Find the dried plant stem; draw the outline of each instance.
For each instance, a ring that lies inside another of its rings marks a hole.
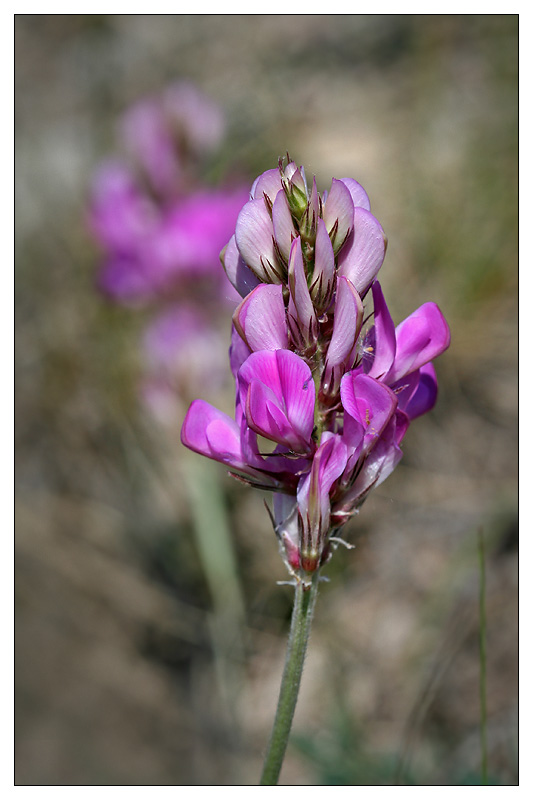
[[[311,584],[306,586],[302,581],[298,582],[295,589],[295,596],[285,664],[276,715],[261,778],[260,785],[277,785],[290,733],[292,722],[297,701],[317,593],[319,577],[317,570]]]

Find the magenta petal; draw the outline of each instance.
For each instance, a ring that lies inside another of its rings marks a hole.
[[[374,310],[374,325],[371,338],[372,345],[372,351],[369,355],[369,369],[363,360],[365,369],[371,377],[378,378],[386,376],[393,365],[396,353],[396,335],[393,321],[386,304],[379,282],[375,281],[372,287]]]
[[[338,274],[348,277],[361,295],[365,294],[378,272],[384,260],[386,247],[386,239],[380,223],[369,211],[363,208],[354,208],[353,230],[344,246],[339,254],[338,263]]]
[[[187,413],[181,429],[181,441],[185,446],[194,451],[210,458],[240,469],[246,466],[241,451],[239,426],[229,416],[202,400],[195,400],[191,405]]]
[[[353,492],[362,498],[370,488],[375,488],[383,482],[393,471],[401,459],[403,454],[397,444],[396,421],[394,416],[389,423],[388,429],[389,433],[381,438],[366,460],[363,469],[354,483]]]
[[[378,381],[364,374],[351,372],[343,376],[341,383],[341,400],[346,416],[351,417],[364,427],[364,435],[363,452],[368,452],[374,445],[389,422],[397,407],[397,398],[392,390]],[[348,421],[345,415],[345,426]]]
[[[248,266],[262,282],[272,282],[281,283],[281,276],[275,277],[278,270],[273,237],[273,230],[271,218],[263,199],[255,199],[247,202],[239,214],[236,225],[235,234],[236,245],[243,259]]]
[[[272,209],[272,221],[275,239],[282,255],[286,262],[288,262],[292,242],[296,235],[292,217],[285,193],[280,191],[276,197]]]
[[[346,185],[340,180],[333,179],[331,189],[327,196],[323,210],[323,218],[332,241],[333,248],[336,254],[342,246],[353,227],[354,223],[354,207],[350,191]]]
[[[261,282],[247,266],[241,256],[236,246],[235,235],[233,235],[225,249],[221,255],[221,259],[228,278],[239,294],[244,297]]]
[[[396,327],[396,353],[393,366],[386,378],[389,384],[394,382],[432,360],[446,350],[450,343],[450,332],[443,314],[435,303],[431,302],[424,304]]]
[[[420,378],[420,370],[416,370],[398,381],[390,384],[390,387],[397,397],[399,410],[405,411],[411,399],[417,390]]]
[[[301,436],[304,442],[308,445],[314,426],[315,386],[310,369],[303,359],[288,350],[277,350],[275,353],[278,365],[281,387],[287,411],[287,416],[293,427]]]
[[[288,347],[288,334],[285,307],[283,297],[283,287],[278,284],[260,284],[244,299],[236,310],[233,317],[235,327],[239,333],[252,351],[284,349]]]
[[[354,208],[360,207],[370,211],[370,200],[365,190],[358,182],[351,178],[342,178],[342,182],[346,185],[350,192],[353,202]]]
[[[288,350],[254,352],[242,366],[238,376],[241,401],[251,415],[249,423],[263,435],[300,452],[308,452],[313,446],[311,436],[314,425],[314,412],[315,390],[310,369],[300,357]],[[280,434],[282,422],[277,410],[281,411],[288,425],[288,430],[283,430],[283,438],[277,438]],[[258,389],[262,383],[267,389]],[[277,411],[273,410],[275,404]]]
[[[337,281],[333,332],[327,354],[326,363],[325,382],[329,385],[333,369],[339,368],[343,371],[350,369],[355,358],[355,349],[363,318],[363,305],[361,299],[351,283],[344,277],[339,277]],[[329,389],[333,392],[337,389]]]
[[[397,409],[395,416],[395,429],[396,427],[395,438],[396,444],[399,445],[402,441],[409,427],[411,419],[404,411]]]
[[[381,484],[392,472],[402,458],[402,452],[398,445],[396,427],[396,415],[393,415],[379,439],[364,461],[363,466],[352,486],[333,511],[342,519],[351,516],[356,508],[360,506],[370,490]],[[402,431],[405,426],[401,425]]]
[[[419,379],[417,388],[404,409],[403,409],[411,420],[428,412],[434,407],[437,399],[438,387],[435,369],[431,362],[422,366],[419,371]]]
[[[283,444],[291,449],[298,450],[300,446],[300,440],[298,436],[293,430],[290,425],[285,412],[280,408],[275,394],[270,387],[257,380],[253,380],[249,383],[246,404],[246,418],[249,425],[255,432],[273,441]]]

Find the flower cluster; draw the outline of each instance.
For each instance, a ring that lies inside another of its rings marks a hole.
[[[89,225],[106,256],[98,280],[99,287],[110,299],[135,306],[180,292],[187,282],[198,284],[202,280],[231,296],[233,291],[217,266],[220,249],[228,239],[247,194],[242,185],[210,186],[200,176],[208,157],[220,146],[225,123],[220,109],[192,85],[185,82],[171,85],[159,95],[140,101],[126,112],[120,123],[120,136],[124,156],[110,159],[97,171],[92,186]]]
[[[221,108],[189,82],[183,81],[168,85],[162,92],[139,101],[126,111],[119,123],[119,154],[103,163],[97,171],[92,182],[88,220],[90,230],[104,254],[96,283],[103,294],[115,303],[136,308],[148,306],[156,312],[145,333],[142,351],[143,366],[142,397],[150,411],[163,422],[175,423],[179,400],[194,384],[223,386],[227,379],[227,370],[222,368],[226,351],[221,332],[226,323],[228,309],[236,306],[240,298],[220,267],[219,253],[235,228],[237,216],[248,196],[248,187],[234,180],[213,185],[206,179],[214,163],[219,174],[225,122]]]
[[[309,188],[303,168],[288,159],[257,178],[237,220],[235,232],[221,255],[226,274],[243,299],[234,313],[230,363],[236,383],[235,420],[200,399],[193,402],[183,423],[181,441],[192,450],[228,465],[232,475],[260,488],[274,490],[273,521],[287,567],[294,576],[305,581],[329,559],[340,529],[358,509],[367,495],[391,473],[402,456],[400,445],[411,421],[434,407],[438,387],[432,360],[448,347],[451,333],[437,304],[427,302],[395,328],[376,277],[385,257],[386,239],[379,221],[372,215],[365,190],[354,179],[333,180],[330,191],[318,194],[315,178]]]

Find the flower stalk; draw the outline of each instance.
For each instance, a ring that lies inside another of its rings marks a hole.
[[[296,587],[291,629],[277,712],[260,784],[277,785],[295,709],[321,570],[342,540],[337,535],[359,509],[367,496],[391,474],[402,457],[401,443],[412,421],[433,409],[438,394],[434,361],[450,345],[450,330],[436,303],[425,303],[395,326],[377,277],[385,256],[387,239],[379,221],[371,214],[369,196],[353,178],[333,179],[330,190],[318,195],[315,178],[309,191],[303,168],[289,160],[260,175],[251,187],[250,198],[237,217],[235,232],[220,256],[227,276],[243,300],[234,311],[229,363],[235,380],[235,418],[199,399],[192,402],[181,429],[181,442],[191,450],[225,464],[235,478],[273,494],[271,517],[283,559]]]
[[[288,742],[297,701],[318,590],[319,574],[317,570],[310,584],[300,581],[296,581],[294,602],[285,663],[276,714],[261,777],[260,785],[277,785]]]

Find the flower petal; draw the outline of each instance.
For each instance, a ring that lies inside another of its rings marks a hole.
[[[301,238],[297,236],[291,247],[288,268],[288,276],[290,296],[288,311],[289,327],[293,341],[298,349],[305,349],[316,342],[317,330],[317,323],[315,310],[311,298],[304,269],[301,242]]]
[[[350,417],[362,426],[364,431],[363,453],[368,453],[378,440],[396,410],[398,402],[395,394],[390,388],[365,374],[352,372],[345,374],[341,382],[341,399],[345,414],[345,433],[350,431]]]
[[[247,201],[238,216],[235,231],[235,239],[237,247],[244,261],[261,282],[276,283],[282,283],[282,276],[277,261],[274,244],[272,221],[263,198]]]
[[[330,526],[330,509],[331,505],[329,494],[334,483],[344,471],[346,465],[348,454],[347,448],[340,436],[328,432],[323,435],[320,446],[315,453],[309,474],[302,478],[298,487],[297,496],[299,510],[303,523],[303,541],[302,552],[304,569],[306,560],[312,563],[320,559],[321,542],[328,533]]]
[[[288,334],[285,307],[283,297],[283,287],[279,284],[260,284],[243,300],[234,313],[233,320],[236,329],[252,351],[284,349],[288,348]]]
[[[396,353],[396,340],[394,324],[385,301],[379,282],[375,281],[372,287],[374,310],[374,324],[367,342],[365,342],[366,350],[362,360],[365,371],[372,377],[377,379],[387,375],[393,364]]]
[[[353,227],[354,223],[354,207],[351,194],[346,184],[339,180],[333,179],[331,189],[327,196],[323,209],[323,218],[330,236],[335,254],[339,251]]]
[[[296,452],[308,452],[314,447],[311,436],[314,425],[314,412],[315,390],[310,369],[300,357],[288,350],[264,351],[252,354],[242,366],[238,375],[241,404],[246,407],[248,422],[252,428],[266,437],[285,445]],[[278,411],[282,414],[287,423],[288,429],[283,428],[283,420]]]
[[[360,207],[370,211],[370,201],[366,192],[362,186],[358,182],[351,178],[343,178],[342,181],[347,187],[350,192],[353,202],[354,208]]]
[[[315,254],[314,269],[311,284],[310,293],[315,306],[319,312],[324,311],[330,304],[334,287],[335,269],[335,258],[333,248],[324,222],[322,218],[318,219],[315,244]]]
[[[450,331],[443,314],[435,303],[429,302],[421,306],[407,318],[397,326],[395,334],[396,338],[396,352],[393,366],[386,378],[388,384],[394,382],[432,360],[445,351],[450,343]]]
[[[381,484],[393,471],[401,459],[403,454],[398,445],[396,427],[396,415],[393,415],[379,439],[364,461],[363,465],[353,485],[333,508],[334,519],[341,524],[352,516],[371,490]]]
[[[431,362],[424,365],[418,370],[419,378],[417,387],[403,410],[411,420],[432,410],[436,403],[438,391],[438,387],[435,369]]]
[[[353,229],[338,257],[338,274],[348,277],[361,295],[365,294],[378,272],[383,262],[386,249],[386,239],[380,223],[367,209],[358,207],[354,209],[353,222]]]
[[[190,449],[207,457],[221,462],[238,469],[246,467],[241,448],[239,426],[228,415],[202,400],[195,400],[189,408],[181,429],[181,442]]]
[[[231,283],[240,295],[244,297],[260,283],[259,279],[248,267],[245,263],[236,246],[235,235],[233,235],[226,247],[222,252],[220,256],[222,263],[228,278]]]
[[[266,171],[259,176],[254,182],[251,189],[250,194],[251,199],[263,199],[265,193],[273,205],[277,194],[282,188],[281,176],[279,168],[275,168]]]
[[[324,381],[324,391],[334,395],[338,389],[338,376],[352,367],[356,355],[355,350],[363,319],[363,305],[360,297],[349,280],[342,276],[337,279],[337,289],[335,303],[334,323],[332,337],[328,348]]]

